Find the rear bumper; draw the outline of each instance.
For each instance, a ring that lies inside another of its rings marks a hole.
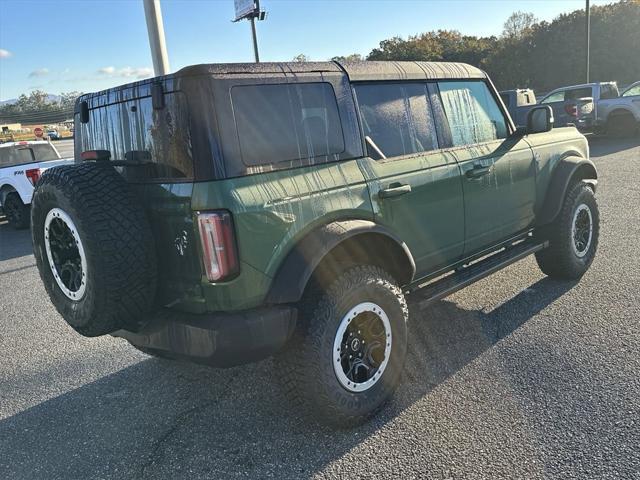
[[[297,310],[293,307],[283,305],[236,312],[219,312],[198,315],[179,312],[167,309],[158,310],[157,317],[139,332],[121,330],[114,332],[113,336],[124,338],[135,345],[156,351],[162,355],[217,367],[230,367],[260,360],[273,354],[283,347],[292,334],[296,324]]]

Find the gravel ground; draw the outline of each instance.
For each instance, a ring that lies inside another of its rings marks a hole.
[[[48,301],[34,264],[28,232],[16,232],[0,222],[0,479],[174,478],[448,478],[640,478],[640,303],[638,299],[640,276],[637,241],[640,236],[640,142],[593,139],[591,152],[601,174],[598,196],[603,221],[598,258],[582,281],[574,284],[545,279],[531,257],[425,310],[412,303],[411,344],[405,379],[393,402],[369,424],[349,431],[335,431],[305,422],[291,409],[276,385],[276,372],[271,361],[222,371],[149,358],[116,338],[83,339],[67,327]]]

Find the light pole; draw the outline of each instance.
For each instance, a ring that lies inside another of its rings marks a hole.
[[[255,63],[259,63],[260,61],[259,57],[258,42],[257,38],[256,21],[256,16],[251,16],[250,20],[251,20],[252,35],[254,52]]]
[[[586,29],[585,27],[586,33],[586,83],[590,83],[590,0],[586,0]]]
[[[166,47],[162,16],[160,4],[160,0],[143,0],[148,33],[155,76],[168,74],[170,69]]]
[[[236,16],[235,20],[232,22],[237,22],[244,19],[249,19],[251,23],[252,38],[253,44],[255,62],[260,63],[259,55],[257,35],[256,21],[263,21],[266,17],[266,12],[260,9],[260,0],[235,0]]]

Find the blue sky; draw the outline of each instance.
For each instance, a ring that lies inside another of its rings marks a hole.
[[[152,71],[142,0],[0,0],[0,100],[6,100],[35,89],[41,89],[54,94],[73,90],[93,91],[125,83],[151,75]],[[454,29],[472,35],[498,35],[506,18],[515,10],[532,12],[540,19],[550,20],[561,13],[584,8],[584,0],[531,0],[518,2],[507,0],[262,0],[262,7],[268,11],[268,19],[257,26],[262,61],[287,61],[302,52],[313,60],[325,60],[333,56],[354,53],[367,54],[384,39],[397,35],[403,37],[435,29]],[[248,62],[253,60],[249,22],[230,23],[234,13],[233,0],[161,0],[170,64],[173,71],[190,64],[221,62]],[[592,5],[611,3],[611,0],[592,0]]]

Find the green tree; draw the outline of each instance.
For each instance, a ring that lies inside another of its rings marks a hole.
[[[364,57],[359,54],[355,53],[345,56],[335,56],[331,58],[332,61],[347,62],[359,61],[363,61]]]
[[[82,92],[76,91],[73,91],[64,93],[66,92],[61,93],[60,98],[59,105],[62,110],[69,110],[74,108],[76,99],[83,94]]]
[[[16,103],[17,107],[21,112],[42,111],[49,111],[56,110],[56,104],[50,101],[47,93],[41,90],[34,90],[29,95],[21,94]]]
[[[504,23],[502,36],[508,38],[521,38],[529,33],[533,27],[538,21],[534,14],[518,11],[512,13]]]

